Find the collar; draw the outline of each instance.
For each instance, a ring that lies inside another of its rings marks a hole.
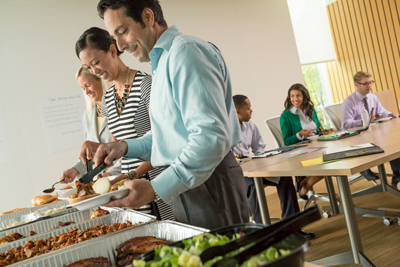
[[[292,105],[289,109],[289,111],[293,114],[297,114],[297,110],[299,110],[297,107],[293,106]]]
[[[176,25],[169,27],[166,31],[165,30],[157,41],[153,49],[156,48],[161,48],[165,50],[169,51],[170,48],[173,40],[177,35],[182,34],[179,30]]]
[[[365,96],[364,96],[361,94],[356,90],[355,93],[356,97],[358,98],[360,102],[363,101],[363,100],[366,96],[368,99],[368,95],[370,94],[368,94]]]

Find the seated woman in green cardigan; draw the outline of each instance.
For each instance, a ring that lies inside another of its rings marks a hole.
[[[310,98],[308,90],[301,84],[294,84],[289,88],[287,97],[284,104],[285,109],[280,118],[280,124],[284,142],[286,146],[295,144],[300,142],[309,136],[318,135],[321,131],[322,127],[315,110],[314,105]],[[316,182],[320,181],[324,177],[320,176],[310,176],[302,179],[298,184],[298,189],[300,197],[307,199],[307,193]],[[332,128],[328,130],[335,132],[335,129]]]

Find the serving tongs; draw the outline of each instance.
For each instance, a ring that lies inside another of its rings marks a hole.
[[[303,227],[321,218],[318,208],[318,204],[312,207],[303,212],[294,215],[271,226],[261,229],[250,234],[221,246],[216,246],[208,248],[200,254],[200,260],[204,263],[218,256],[223,256],[229,252],[236,250],[251,243],[255,242],[255,244],[234,256],[230,257],[226,257],[214,263],[211,267],[223,267],[236,266],[236,264],[241,264],[252,256],[256,255],[263,251],[270,246],[282,240],[288,236],[299,231]]]
[[[104,162],[100,164],[95,168],[91,171],[89,169],[90,164],[91,166],[91,161],[89,160],[87,160],[87,172],[83,177],[79,179],[79,181],[86,184],[92,182],[94,177],[107,167],[107,166]]]

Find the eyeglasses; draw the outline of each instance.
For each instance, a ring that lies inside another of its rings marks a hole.
[[[359,84],[364,86],[369,85],[371,85],[375,83],[372,79],[370,82],[362,83],[356,82]]]

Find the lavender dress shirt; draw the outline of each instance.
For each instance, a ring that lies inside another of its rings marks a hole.
[[[365,107],[363,102],[364,96],[357,91],[356,91],[346,98],[343,102],[341,107],[342,115],[342,122],[341,129],[343,130],[355,127],[362,126],[361,111],[362,107]],[[369,113],[373,106],[374,110],[374,114],[382,114],[382,117],[388,117],[391,112],[387,111],[381,104],[377,96],[369,92],[365,97],[367,97],[367,101],[369,108]]]

